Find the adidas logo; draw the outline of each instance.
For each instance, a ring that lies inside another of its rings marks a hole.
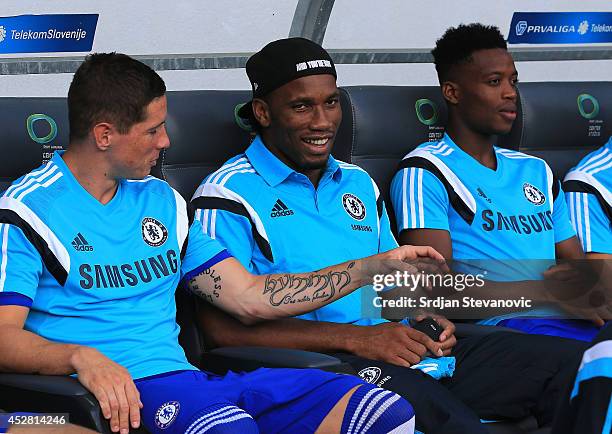
[[[294,214],[294,211],[289,209],[288,208],[280,199],[277,199],[277,200],[271,211],[271,212],[270,216],[274,218],[274,217],[289,216]]]
[[[76,251],[89,252],[93,251],[94,247],[89,244],[80,232],[77,235],[72,242],[72,244]]]

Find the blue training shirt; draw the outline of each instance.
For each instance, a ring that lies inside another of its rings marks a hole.
[[[256,274],[311,271],[349,260],[376,254],[398,246],[390,230],[389,220],[377,186],[367,173],[357,166],[338,161],[331,156],[316,189],[306,176],[291,169],[270,152],[258,135],[244,153],[229,160],[218,170],[206,178],[196,191],[192,202],[198,209],[195,218],[201,222],[203,231],[221,242],[247,269]],[[362,313],[362,296],[372,296],[372,287],[365,287],[317,310],[301,316],[305,319],[367,325],[385,322],[369,308],[366,319]]]
[[[567,174],[564,180],[564,188],[569,206],[571,220],[586,253],[593,252],[597,253],[612,254],[612,136],[604,146],[583,158],[578,165]]]
[[[446,133],[441,141],[424,143],[405,156],[391,183],[391,197],[398,225],[398,232],[408,229],[438,229],[448,231],[452,240],[453,259],[459,262],[458,271],[484,274],[486,279],[504,281],[542,279],[541,273],[550,265],[555,264],[555,244],[575,235],[568,217],[567,207],[559,183],[544,160],[515,151],[494,147],[498,167],[495,171],[484,166],[460,148]],[[521,315],[517,313],[486,321],[493,324],[502,318]],[[551,313],[541,309],[537,314],[543,315]],[[525,315],[533,315],[536,311],[529,311]]]
[[[49,162],[14,182],[0,199],[0,236],[2,240],[0,267],[0,305],[22,305],[30,308],[25,325],[26,329],[54,342],[79,344],[94,347],[113,360],[128,369],[134,379],[176,370],[196,369],[188,363],[178,341],[174,292],[181,279],[189,277],[229,256],[217,242],[204,235],[197,224],[189,226],[185,200],[165,182],[150,176],[140,180],[124,180],[120,182],[115,197],[104,206],[78,183],[62,159],[61,153],[56,153]]]

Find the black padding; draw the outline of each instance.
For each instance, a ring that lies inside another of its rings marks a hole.
[[[377,209],[377,213],[379,220],[382,216],[384,206],[385,208],[384,200],[381,198],[383,197],[379,195],[376,202]]]
[[[516,329],[500,326],[490,326],[478,324],[470,323],[455,322],[455,337],[460,338],[475,336],[484,336],[492,333],[501,332],[507,332],[518,333],[522,334],[523,332]]]
[[[0,98],[0,107],[2,130],[2,158],[3,164],[0,173],[0,187],[3,191],[9,183],[40,165],[45,153],[46,160],[50,158],[50,154],[57,148],[62,149],[67,146],[69,133],[66,98],[41,98],[29,97],[27,98]],[[28,118],[34,115],[42,115],[49,117],[51,121],[44,119],[36,120],[32,117],[30,123],[32,136],[28,131]],[[56,135],[51,137],[51,122],[56,124]],[[37,143],[35,139],[45,143]]]
[[[275,368],[313,368],[340,373],[355,374],[354,369],[334,356],[306,351],[292,349],[260,347],[225,347],[215,349],[203,355],[202,364],[209,370],[216,373],[223,374],[228,370],[251,371],[262,367]]]
[[[519,145],[520,151],[545,159],[551,167],[555,175],[560,179],[586,154],[603,145],[612,134],[612,107],[608,107],[612,98],[612,82],[549,82],[547,83],[524,83],[520,85],[522,128]],[[590,97],[583,97],[579,99],[580,95],[590,95]],[[591,97],[598,103],[594,105]],[[579,101],[582,108],[582,115],[579,105]]]
[[[427,141],[440,139],[444,131],[443,126],[446,121],[446,106],[438,86],[351,86],[341,88],[341,102],[343,113],[343,118],[334,147],[334,156],[342,160],[358,165],[368,171],[379,187],[382,199],[386,204],[392,227],[395,231],[394,219],[389,194],[390,183],[400,159],[420,144]],[[417,100],[419,107],[422,122],[417,114]]]
[[[248,101],[251,96],[251,91],[217,91],[204,90],[187,92],[177,91],[167,93],[168,105],[167,130],[172,146],[164,152],[159,160],[156,174],[169,182],[186,200],[190,199],[200,182],[210,173],[218,168],[230,158],[244,151],[249,145],[252,136],[246,131],[241,129],[235,122],[234,111],[236,105]]]
[[[13,225],[19,228],[41,256],[42,260],[49,272],[56,280],[60,286],[64,286],[68,276],[68,271],[62,265],[59,260],[50,249],[47,242],[28,222],[23,219],[14,211],[7,209],[0,209],[0,223],[4,223]]]
[[[102,417],[98,403],[94,396],[76,379],[68,376],[15,374],[0,373],[0,405],[6,411],[22,411],[45,413],[69,413],[70,422],[90,428],[102,433],[111,433],[109,425]]]
[[[411,167],[425,169],[436,177],[443,185],[447,193],[451,205],[467,224],[471,225],[475,216],[474,212],[469,207],[454,189],[450,183],[434,163],[422,157],[408,157],[400,162],[398,166],[398,171]]]
[[[198,300],[196,296],[190,291],[186,289],[181,285],[175,290],[175,299],[177,311],[176,316],[177,323],[180,327],[179,339],[179,343],[184,350],[188,361],[194,366],[199,367],[201,355],[205,347],[203,337],[199,329],[196,315]]]
[[[222,210],[245,217],[249,220],[254,239],[263,255],[271,262],[273,262],[273,257],[271,247],[269,243],[259,232],[256,227],[255,223],[245,206],[241,203],[230,199],[206,196],[199,196],[201,197],[194,198],[191,203],[196,209],[217,209]]]
[[[552,192],[553,200],[554,201],[556,200],[559,194],[561,188],[561,184],[557,177],[555,176],[553,176]]]
[[[598,201],[602,209],[606,215],[609,221],[612,221],[612,207],[604,198],[600,191],[591,185],[585,182],[577,180],[571,180],[563,183],[563,188],[565,192],[578,192],[590,194],[594,195]]]
[[[340,159],[344,159],[357,164],[362,160],[374,158],[379,159],[399,159],[424,141],[441,139],[443,132],[443,126],[446,121],[446,106],[438,87],[378,86],[352,86],[341,88],[341,103],[343,111],[343,117],[334,148],[334,155]],[[427,125],[419,120],[416,107],[417,101],[421,101],[419,111],[422,120],[432,125]]]

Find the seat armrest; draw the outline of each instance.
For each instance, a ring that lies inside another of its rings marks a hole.
[[[464,338],[474,336],[482,336],[497,332],[501,332],[524,333],[518,330],[500,326],[495,326],[485,325],[470,323],[455,323],[456,328],[455,333],[456,338]]]
[[[82,396],[91,395],[89,391],[74,377],[55,375],[16,374],[0,373],[0,387],[10,386],[26,390],[65,396]]]
[[[74,378],[69,376],[49,375],[17,374],[0,373],[0,407],[7,411],[22,411],[40,413],[69,413],[69,422],[90,428],[102,433],[110,433],[109,425],[102,416],[97,399]]]
[[[354,369],[334,356],[314,352],[292,349],[261,347],[222,347],[204,353],[202,357],[202,369],[223,375],[227,370],[238,371],[251,371],[261,367],[278,368],[312,368],[341,373],[355,374]]]

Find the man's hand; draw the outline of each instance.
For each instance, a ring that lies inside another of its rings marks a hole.
[[[450,355],[453,347],[457,344],[457,340],[454,334],[455,332],[455,325],[450,321],[443,316],[435,314],[425,313],[416,316],[415,319],[417,321],[421,321],[426,317],[430,317],[434,319],[438,324],[442,326],[444,330],[440,335],[439,339],[440,347],[443,351],[443,355],[446,356]]]
[[[384,323],[373,326],[360,326],[347,339],[351,342],[347,344],[350,352],[361,357],[382,361],[406,367],[419,363],[428,350],[433,354],[439,356],[443,356],[443,350],[440,343],[435,342],[425,334],[399,323]]]
[[[78,376],[78,380],[93,394],[99,402],[103,415],[106,419],[110,419],[110,427],[113,432],[121,431],[121,434],[128,434],[130,423],[134,429],[140,426],[140,410],[143,406],[139,393],[129,373],[125,368],[111,360],[95,349],[90,347],[78,347],[73,355],[71,361]]]
[[[444,257],[434,249],[428,246],[418,246],[404,245],[380,254],[370,257],[371,259],[388,260],[398,260],[406,262],[421,259],[428,258],[433,260],[441,267],[446,267],[446,271],[450,271],[446,265]]]
[[[546,294],[548,301],[552,302],[574,318],[580,318],[590,320],[597,326],[603,326],[606,320],[612,319],[612,291],[609,284],[602,277],[601,270],[598,270],[594,261],[574,261],[570,263],[565,263],[553,266],[543,273],[547,292]]]
[[[371,280],[377,275],[391,274],[397,272],[406,272],[414,274],[423,272],[430,274],[446,274],[450,271],[442,255],[431,247],[427,246],[416,246],[404,245],[386,252],[362,259],[362,271],[366,280]]]

